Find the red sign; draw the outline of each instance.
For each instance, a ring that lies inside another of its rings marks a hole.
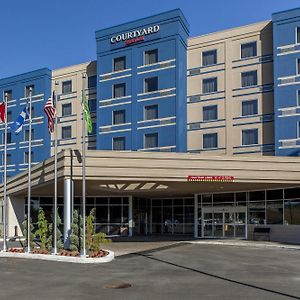
[[[126,45],[130,45],[137,42],[144,41],[144,36],[140,36],[142,37],[139,37],[131,39],[125,41],[125,45],[128,46]]]
[[[211,182],[233,182],[234,180],[234,176],[194,176],[190,175],[188,176],[187,177],[187,181],[194,181]]]

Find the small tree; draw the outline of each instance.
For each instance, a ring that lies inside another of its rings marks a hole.
[[[40,248],[43,250],[45,250],[49,248],[49,244],[48,246],[49,240],[49,236],[50,236],[48,223],[45,217],[45,214],[42,208],[39,209],[38,218],[38,229],[36,232],[36,236],[39,236],[41,241]]]
[[[82,244],[83,235],[82,234],[82,217],[79,215],[78,210],[74,210],[73,217],[73,222],[71,226],[70,243],[69,250],[73,251],[77,251],[80,252]]]
[[[56,221],[57,229],[56,227],[56,232],[57,242],[56,240],[57,250],[59,251],[63,249],[62,237],[62,233],[60,230],[60,229],[62,222],[57,209],[56,217],[57,216]],[[54,223],[50,223],[49,226],[49,231],[50,235],[48,239],[48,251],[51,251],[52,249],[52,245],[54,245]],[[54,216],[52,216],[52,221],[54,218]]]
[[[29,246],[28,245],[28,229],[27,231],[28,226],[28,222],[27,215],[25,215],[25,218],[22,224],[23,228],[23,234],[25,238],[25,247]],[[32,224],[32,220],[30,217],[30,247],[33,248],[34,248],[34,236],[33,232],[34,226]]]

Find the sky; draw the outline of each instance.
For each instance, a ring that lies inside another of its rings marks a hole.
[[[300,7],[300,0],[188,0],[87,0],[0,0],[0,79],[45,67],[55,69],[96,59],[96,52],[95,31],[176,8],[180,8],[183,12],[190,25],[190,36],[195,36],[216,31],[270,19],[273,12]]]

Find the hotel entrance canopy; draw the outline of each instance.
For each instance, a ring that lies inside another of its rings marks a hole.
[[[126,194],[141,197],[166,197],[189,196],[200,193],[235,191],[247,191],[261,189],[267,189],[296,186],[300,184],[300,161],[298,157],[286,157],[224,156],[207,156],[199,154],[142,152],[125,152],[89,150],[86,156],[86,172],[87,196]],[[80,151],[68,149],[58,153],[58,194],[63,196],[63,185],[64,179],[71,179],[74,183],[74,196],[82,196],[82,159]],[[32,167],[32,195],[54,195],[54,156]],[[8,179],[7,189],[8,195],[15,195],[26,196],[27,191],[28,177],[27,171]]]

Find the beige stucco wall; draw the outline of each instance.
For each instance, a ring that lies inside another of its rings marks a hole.
[[[188,39],[188,54],[187,89],[188,151],[199,152],[205,154],[241,154],[245,153],[259,155],[273,155],[273,146],[264,144],[274,144],[273,105],[273,86],[272,43],[272,28],[271,21],[267,21],[192,38]],[[258,128],[258,146],[242,147],[241,139],[242,129]],[[258,115],[254,116],[241,118],[242,101],[258,99]],[[258,85],[250,88],[241,88],[241,72],[257,70]],[[203,151],[202,140],[203,134],[218,132],[218,149]],[[204,106],[218,105],[218,121],[210,122],[203,122],[202,110]],[[241,59],[241,44],[255,41],[257,45],[257,57]],[[207,94],[202,94],[202,79],[218,77],[218,92]],[[217,49],[217,65],[206,67],[202,67],[202,52]],[[200,74],[194,75],[190,74],[191,69],[196,70]],[[191,97],[198,97],[198,101],[191,101]],[[262,149],[271,151],[263,153]]]

